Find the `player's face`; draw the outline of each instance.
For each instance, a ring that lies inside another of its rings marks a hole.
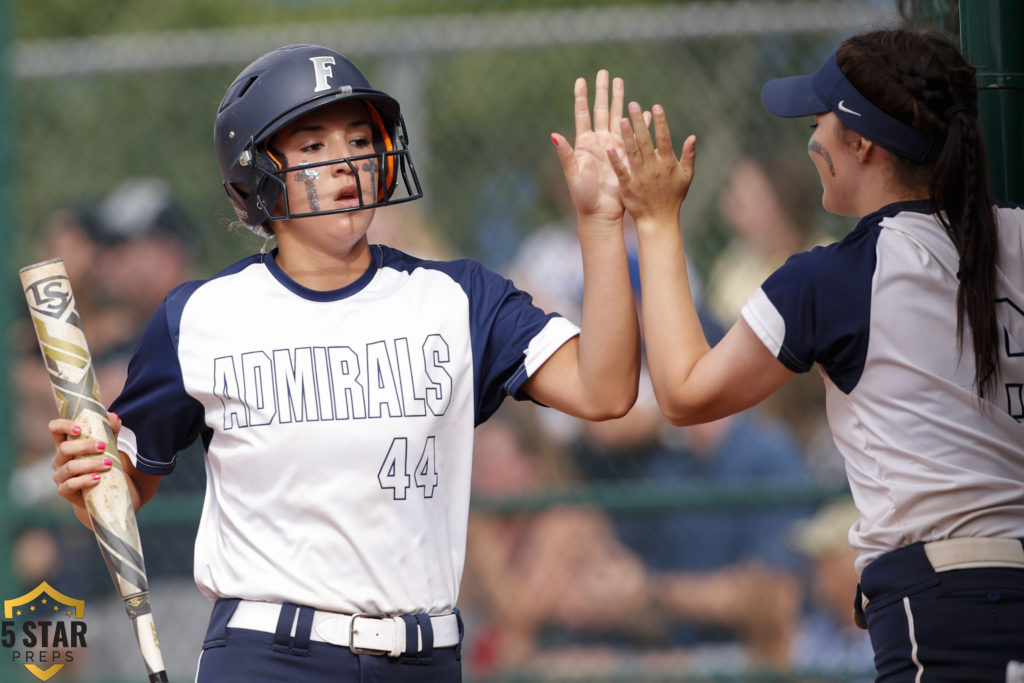
[[[317,109],[291,123],[272,137],[269,147],[284,157],[281,161],[288,167],[305,166],[327,161],[340,160],[336,163],[288,172],[285,179],[290,215],[341,209],[354,209],[374,202],[377,190],[378,172],[378,159],[344,160],[373,153],[373,129],[364,103],[360,101],[344,101]],[[364,237],[373,216],[373,209],[368,209],[328,215],[294,218],[277,222],[274,227],[279,239],[286,234],[317,236],[321,239],[345,237],[352,243]],[[277,211],[283,211],[283,201]]]
[[[845,130],[835,113],[829,113],[814,115],[814,131],[808,143],[808,153],[820,176],[823,190],[822,205],[829,212],[840,215],[857,215],[853,200],[855,199],[854,186],[858,169],[845,138]]]

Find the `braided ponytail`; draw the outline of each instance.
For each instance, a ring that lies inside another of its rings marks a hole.
[[[957,295],[958,339],[963,340],[963,326],[965,318],[970,325],[975,357],[975,384],[980,396],[993,396],[998,358],[998,330],[995,311],[995,268],[997,249],[997,237],[983,144],[976,116],[970,116],[967,111],[953,111],[948,128],[947,138],[932,178],[930,196],[944,198],[935,204],[944,211],[938,217],[957,248],[960,259],[958,274],[960,280]]]
[[[920,164],[892,154],[897,179],[909,187],[927,187],[930,201],[959,255],[957,303],[957,342],[962,350],[966,324],[973,343],[975,367],[975,387],[980,397],[992,396],[995,389],[999,339],[995,307],[995,271],[997,248],[997,231],[983,142],[977,119],[977,92],[975,69],[968,64],[957,47],[940,33],[902,30],[868,32],[848,39],[838,50],[837,61],[849,81],[874,104],[896,118],[942,142],[939,154],[933,162]]]

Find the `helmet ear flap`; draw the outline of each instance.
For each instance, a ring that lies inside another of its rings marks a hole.
[[[279,200],[284,194],[284,183],[275,173],[284,168],[286,164],[284,157],[281,153],[271,148],[266,142],[253,149],[262,148],[253,155],[253,165],[259,170],[256,191],[256,206],[263,214],[262,218],[269,219],[273,216]],[[285,216],[288,212],[287,199],[285,195]]]
[[[366,102],[367,108],[376,133],[380,139],[380,143],[385,153],[384,160],[379,169],[379,187],[377,195],[377,201],[383,201],[393,192],[396,181],[393,152],[394,152],[394,144],[390,134],[381,116],[372,103]]]

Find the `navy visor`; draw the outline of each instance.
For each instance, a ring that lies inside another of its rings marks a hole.
[[[762,90],[762,99],[767,109],[778,116],[791,118],[834,112],[844,124],[866,138],[895,154],[920,163],[934,160],[938,154],[938,144],[932,137],[896,119],[875,106],[850,83],[842,72],[834,52],[814,74],[775,79],[766,83]]]

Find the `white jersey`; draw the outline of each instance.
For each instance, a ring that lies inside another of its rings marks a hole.
[[[825,379],[828,419],[838,448],[844,456],[851,489],[862,518],[850,531],[850,542],[859,553],[858,571],[881,554],[915,542],[966,536],[1024,537],[1024,211],[1021,207],[998,208],[999,256],[996,279],[998,321],[1001,339],[996,393],[981,404],[973,384],[975,368],[969,325],[960,352],[956,332],[957,252],[925,201],[896,203],[862,219],[854,230],[840,242],[794,256],[764,283],[742,310],[743,318],[778,359],[793,371],[802,372],[819,363]]]
[[[205,596],[296,603],[336,612],[445,613],[455,607],[464,563],[474,427],[488,418],[552,353],[580,330],[572,323],[536,308],[528,295],[474,261],[426,262],[387,247],[372,245],[372,266],[359,280],[341,290],[317,293],[288,279],[269,254],[249,257],[206,281],[188,283],[171,292],[147,328],[132,361],[126,386],[112,406],[124,422],[118,445],[142,472],[164,475],[173,469],[177,452],[199,437],[206,447],[207,490],[195,548],[195,579]]]

